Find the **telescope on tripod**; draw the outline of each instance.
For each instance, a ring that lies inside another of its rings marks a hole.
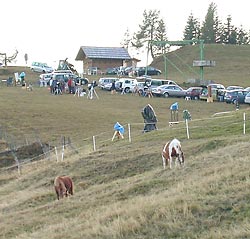
[[[89,99],[93,99],[94,95],[98,100],[99,98],[94,88],[98,85],[97,84],[96,81],[94,81],[88,85],[88,91],[89,89],[87,97]]]

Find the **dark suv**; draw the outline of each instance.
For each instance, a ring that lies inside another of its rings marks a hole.
[[[141,76],[146,75],[150,76],[155,75],[159,75],[161,74],[161,70],[157,69],[153,67],[148,66],[147,68],[145,67],[137,67],[134,72],[135,76]]]
[[[238,103],[244,103],[245,97],[248,92],[244,90],[229,90],[231,91],[226,91],[224,98],[224,101],[227,103],[231,103],[236,104],[238,100]]]

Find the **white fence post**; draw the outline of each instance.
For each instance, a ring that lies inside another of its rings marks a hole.
[[[244,111],[243,116],[243,133],[245,136],[246,130],[246,114]]]
[[[131,142],[131,128],[129,123],[128,125],[128,130],[129,142]]]
[[[96,151],[96,147],[95,136],[93,136],[93,150]]]
[[[58,158],[57,146],[56,148],[55,146],[56,159],[57,163],[59,161]]]
[[[65,146],[63,144],[62,149],[62,156],[61,160],[63,161],[64,159],[64,150]]]
[[[188,120],[186,118],[185,122],[186,124],[187,137],[189,140],[189,131],[188,124]]]

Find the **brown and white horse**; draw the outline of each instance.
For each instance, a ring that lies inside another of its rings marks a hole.
[[[73,182],[71,178],[67,176],[57,176],[54,181],[54,186],[56,193],[58,201],[60,198],[67,197],[69,195],[73,195]]]
[[[181,147],[180,141],[176,139],[174,139],[171,141],[166,143],[163,148],[162,152],[163,168],[165,169],[169,161],[170,169],[172,168],[172,164],[173,158],[176,158],[175,163],[176,166],[177,164],[177,159],[180,165],[184,165],[184,155],[182,150]]]

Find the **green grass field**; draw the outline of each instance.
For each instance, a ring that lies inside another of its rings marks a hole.
[[[186,238],[195,239],[250,238],[249,216],[250,212],[249,187],[249,155],[250,114],[248,105],[241,105],[237,112],[234,105],[219,102],[209,103],[202,101],[189,101],[173,98],[146,98],[130,95],[112,95],[107,91],[96,89],[99,99],[78,98],[68,94],[58,96],[50,95],[48,89],[34,86],[34,90],[30,92],[18,87],[7,87],[1,84],[0,91],[1,100],[0,133],[0,144],[1,152],[7,149],[11,144],[22,145],[38,140],[51,146],[59,146],[63,136],[70,139],[75,150],[66,147],[64,160],[56,160],[54,150],[49,158],[43,157],[22,165],[20,175],[16,168],[7,169],[7,161],[1,162],[0,186],[0,238],[32,239],[37,238],[113,238],[140,239]],[[180,139],[185,156],[185,168],[162,169],[161,149],[164,143],[174,137]],[[53,186],[53,180],[58,175],[70,175],[75,183],[75,192],[73,196],[57,201]],[[144,125],[141,110],[148,103],[152,104],[158,119],[158,130],[142,134]],[[170,113],[169,106],[177,100],[179,104],[179,123],[169,128]],[[125,140],[112,140],[114,123],[118,121],[125,126]],[[193,115],[189,125],[190,138],[187,139],[186,127],[182,119],[182,112],[185,108]],[[130,124],[132,143],[128,139],[128,124]],[[96,140],[96,151],[93,151],[93,135]],[[243,117],[246,112],[245,133]],[[214,115],[219,112],[228,112],[226,113]]]

